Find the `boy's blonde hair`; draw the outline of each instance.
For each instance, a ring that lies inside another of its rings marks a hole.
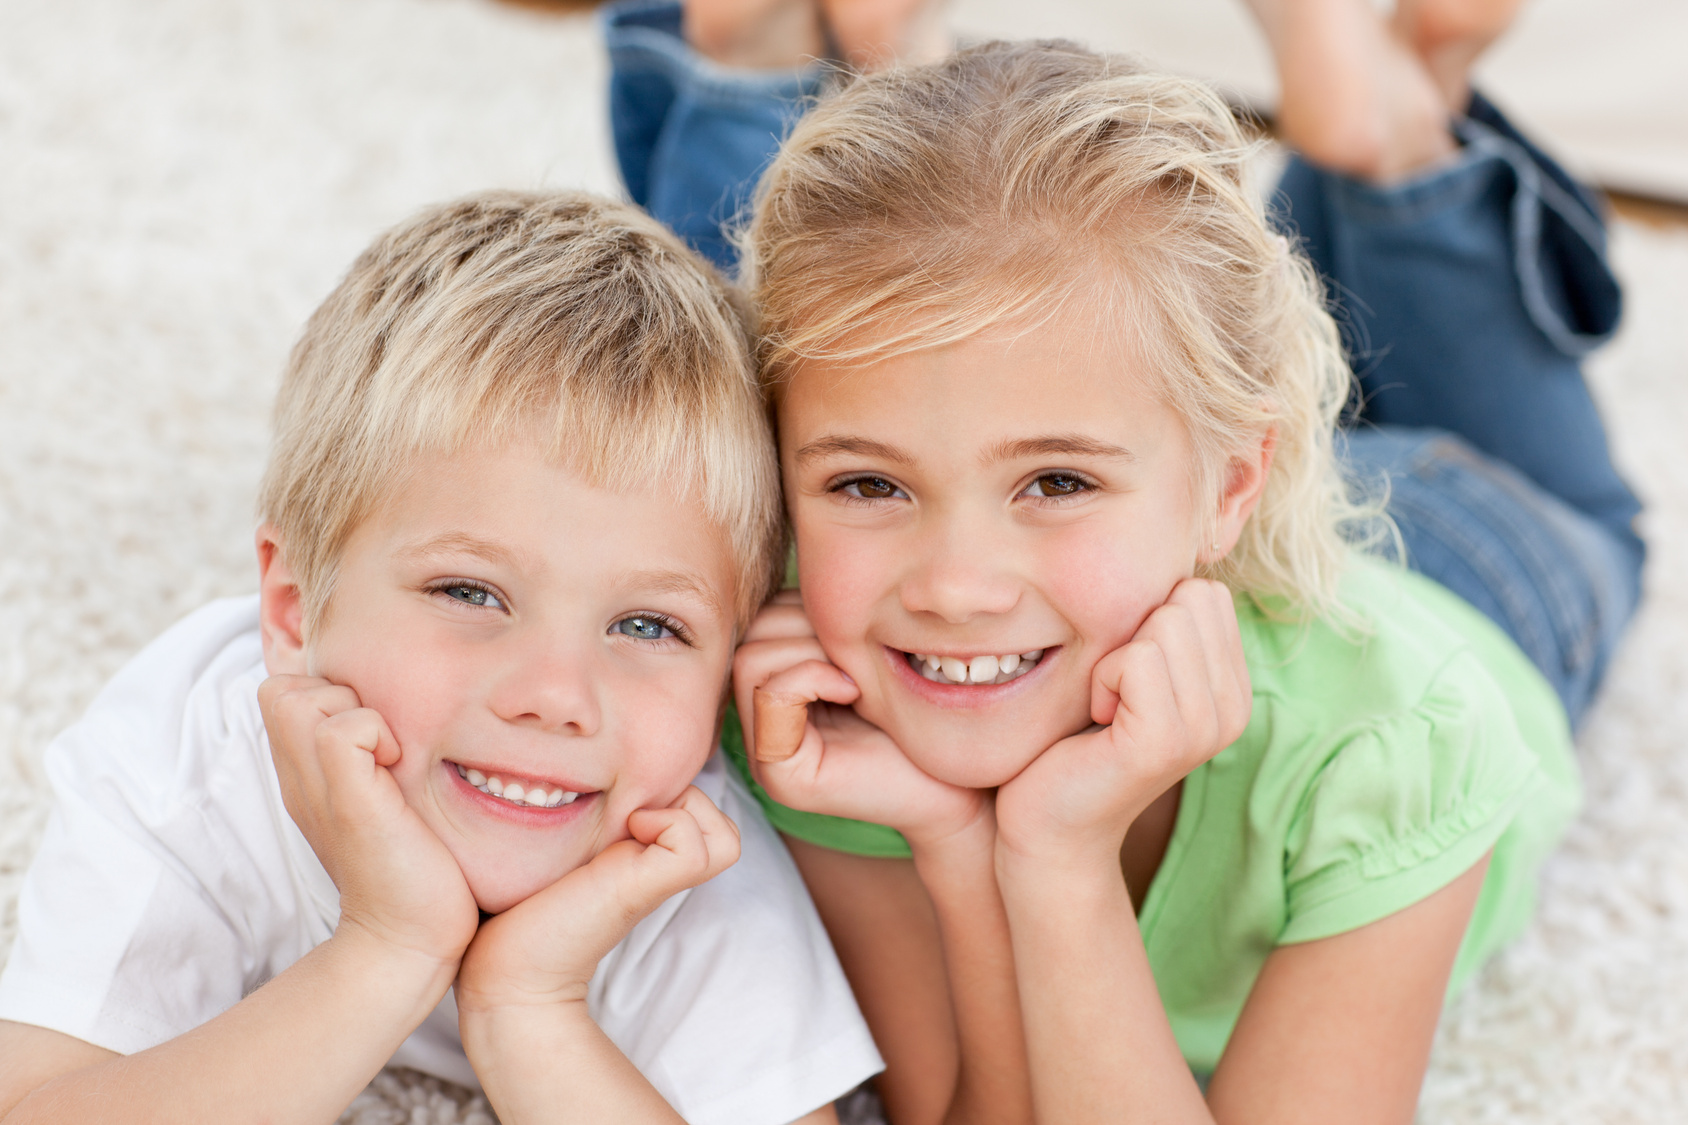
[[[783,555],[783,527],[772,435],[753,370],[747,317],[739,299],[704,262],[652,219],[630,206],[575,193],[490,192],[429,209],[378,237],[310,319],[292,354],[276,403],[274,444],[260,493],[260,517],[276,525],[304,599],[307,637],[330,602],[340,552],[353,530],[393,491],[415,460],[538,437],[552,456],[596,485],[611,488],[659,488],[692,497],[728,536],[737,564],[736,608],[741,629],[771,590]]]
[[[1198,82],[1143,72],[1129,62],[1061,42],[993,43],[962,50],[941,63],[855,78],[800,120],[762,182],[753,219],[742,235],[746,282],[759,307],[763,383],[774,396],[804,361],[859,362],[965,339],[989,327],[1035,324],[1069,301],[1095,309],[1117,327],[1122,354],[1140,362],[1159,393],[1184,419],[1196,448],[1198,497],[1219,498],[1233,457],[1268,425],[1276,430],[1275,456],[1260,505],[1230,556],[1205,571],[1278,612],[1342,615],[1335,593],[1350,534],[1376,513],[1351,501],[1333,457],[1333,432],[1353,381],[1311,266],[1267,222],[1245,176],[1258,148],[1214,90]]]

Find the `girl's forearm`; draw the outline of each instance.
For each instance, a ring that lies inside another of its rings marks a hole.
[[[4,1125],[48,1123],[194,1121],[280,1125],[327,1125],[337,1118],[437,1004],[452,980],[456,965],[393,950],[361,931],[344,930],[217,1018],[159,1046],[64,1075],[37,1088],[4,1117]]]
[[[1024,1022],[1036,1119],[1041,1122],[1171,1122],[1212,1124],[1213,1120],[1175,1040],[1150,969],[1128,892],[1116,867],[1056,869],[1012,855],[1000,855],[997,867],[1010,932]]]
[[[460,1021],[465,1050],[502,1125],[560,1125],[567,1122],[615,1122],[683,1125],[682,1119],[592,1020],[583,999],[480,1012],[464,1012]]]
[[[995,822],[988,815],[963,832],[929,845],[913,844],[915,865],[933,903],[939,927],[956,1024],[960,1061],[956,1089],[944,1121],[956,1125],[1002,1122],[1024,1125],[1032,1120],[1032,1106],[1009,926],[994,870]]]

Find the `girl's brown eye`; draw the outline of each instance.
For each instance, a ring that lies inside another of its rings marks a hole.
[[[1039,478],[1034,482],[1039,494],[1045,496],[1062,496],[1071,495],[1086,489],[1086,482],[1077,477],[1065,474],[1053,474]]]
[[[885,479],[876,477],[868,477],[855,479],[845,486],[847,491],[853,490],[855,494],[863,498],[873,499],[890,498],[896,496],[899,491],[895,485]]]

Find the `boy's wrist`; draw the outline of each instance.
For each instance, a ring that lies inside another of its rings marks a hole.
[[[473,1066],[485,1083],[496,1071],[501,1059],[529,1057],[536,1046],[566,1044],[572,1037],[590,1033],[597,1028],[589,1013],[584,989],[579,996],[538,1001],[483,1004],[468,1000],[459,989],[458,1001],[460,1038]]]
[[[356,965],[364,972],[377,973],[400,988],[413,985],[416,991],[432,996],[429,1009],[442,997],[456,976],[462,954],[444,954],[398,941],[355,919],[342,917],[327,945],[337,957]]]

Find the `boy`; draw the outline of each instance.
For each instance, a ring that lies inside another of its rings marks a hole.
[[[278,397],[275,443],[260,502],[260,595],[212,604],[177,625],[130,664],[47,754],[57,808],[20,900],[20,933],[0,989],[0,1111],[9,1121],[236,1120],[330,1122],[388,1061],[484,1088],[502,1120],[833,1121],[831,1101],[880,1067],[877,1055],[797,874],[744,792],[711,757],[734,643],[775,579],[782,539],[773,453],[737,306],[697,259],[640,212],[589,198],[498,193],[432,209],[377,240],[308,323]]]

